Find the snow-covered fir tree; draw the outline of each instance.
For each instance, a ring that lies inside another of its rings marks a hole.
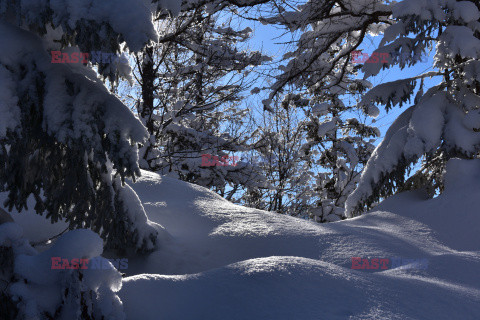
[[[307,87],[318,92],[341,86],[349,72],[349,63],[356,50],[368,34],[383,34],[383,39],[373,55],[387,54],[389,59],[375,63],[366,63],[362,70],[366,78],[376,75],[383,69],[398,65],[401,69],[418,63],[434,49],[434,70],[417,76],[379,85],[367,92],[357,107],[366,111],[376,104],[384,105],[387,110],[394,106],[413,100],[413,104],[395,121],[374,153],[362,175],[359,187],[349,198],[346,205],[348,214],[356,214],[381,198],[391,195],[399,189],[425,188],[432,194],[443,189],[442,174],[446,161],[453,157],[473,158],[477,156],[479,143],[478,123],[479,89],[477,75],[479,32],[479,4],[475,1],[456,1],[440,0],[425,2],[410,0],[395,3],[380,0],[329,2],[312,0],[298,6],[296,11],[280,8],[280,14],[264,18],[262,22],[283,25],[293,31],[303,30],[295,50],[283,56],[287,62],[281,69],[282,73],[273,85],[270,99],[263,101],[268,108],[272,97],[282,91],[287,84]],[[419,159],[424,159],[421,169],[405,182],[407,172]],[[436,86],[423,90],[424,78],[437,77],[441,80]],[[413,98],[416,87],[419,91]]]
[[[101,235],[110,249],[123,249],[130,247],[147,250],[154,248],[157,231],[148,224],[142,207],[126,203],[137,195],[124,185],[126,177],[134,179],[139,175],[137,144],[143,142],[147,134],[145,129],[130,110],[106,89],[89,63],[51,63],[54,58],[52,50],[62,50],[61,61],[68,62],[69,53],[98,51],[120,54],[126,50],[138,51],[151,40],[157,40],[151,17],[153,12],[141,1],[118,1],[114,11],[108,3],[84,0],[61,2],[39,1],[0,1],[0,40],[3,49],[0,54],[0,155],[0,189],[9,193],[6,207],[20,211],[26,207],[29,195],[36,199],[35,210],[55,222],[64,218],[72,228],[89,228]],[[116,63],[107,67],[99,65],[99,73],[113,81],[125,73],[124,65]]]
[[[402,69],[419,63],[423,55],[434,54],[433,71],[426,72],[417,76],[379,85],[366,94],[361,104],[366,105],[374,103],[385,105],[387,109],[403,102],[414,100],[413,104],[402,113],[388,130],[382,143],[377,147],[362,176],[359,187],[349,198],[347,205],[350,214],[356,214],[380,198],[391,195],[400,188],[403,190],[423,188],[432,196],[437,192],[443,191],[443,174],[447,161],[453,157],[468,158],[477,158],[480,145],[480,83],[479,79],[480,51],[480,3],[476,1],[432,1],[421,3],[415,1],[407,0],[394,4],[390,4],[387,10],[393,19],[383,27],[384,31],[382,40],[375,52],[385,52],[394,58],[382,67],[387,68],[397,65]],[[380,65],[366,64],[363,69],[366,77],[378,74],[380,70]],[[435,77],[440,82],[427,90],[423,88],[424,78]],[[422,158],[421,167],[405,182],[406,174],[413,164],[417,163]],[[413,97],[415,87],[419,88],[417,95]]]

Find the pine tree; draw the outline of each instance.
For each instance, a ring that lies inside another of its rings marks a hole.
[[[348,199],[348,209],[350,214],[357,214],[377,200],[403,190],[423,188],[432,196],[437,192],[443,192],[443,174],[447,161],[454,157],[469,159],[476,158],[480,147],[480,119],[479,115],[480,99],[480,87],[478,65],[480,58],[480,4],[476,1],[433,1],[423,6],[414,1],[403,1],[389,7],[394,21],[385,29],[383,38],[376,52],[386,52],[393,58],[385,67],[398,66],[402,69],[419,63],[423,55],[428,55],[428,49],[434,49],[434,71],[427,72],[418,76],[380,85],[374,88],[364,97],[362,104],[367,105],[375,103],[385,105],[387,110],[395,105],[401,105],[413,97],[415,87],[419,88],[412,105],[401,114],[388,130],[382,143],[377,147],[364,172],[358,189]],[[364,68],[365,76],[375,75],[381,70],[377,66],[365,64]],[[440,81],[436,85],[424,91],[424,78],[437,77]],[[406,180],[406,175],[418,161],[422,160],[421,167]]]
[[[447,161],[453,157],[476,158],[480,147],[479,118],[478,114],[480,86],[478,80],[479,38],[480,4],[475,0],[459,1],[436,0],[425,2],[406,0],[397,3],[383,0],[328,2],[313,0],[300,5],[297,11],[280,10],[280,14],[263,19],[264,23],[281,24],[293,30],[304,30],[294,51],[286,55],[287,62],[273,86],[270,98],[265,101],[267,108],[272,97],[282,91],[287,84],[305,86],[317,91],[340,88],[350,68],[349,60],[368,34],[384,34],[381,43],[371,56],[387,55],[389,59],[375,63],[365,63],[362,70],[366,79],[379,73],[381,69],[397,66],[401,69],[418,64],[429,50],[434,50],[434,70],[416,76],[378,85],[367,92],[358,105],[359,109],[368,109],[377,104],[384,105],[387,111],[397,105],[401,106],[412,99],[414,103],[399,116],[390,128],[382,142],[376,149],[367,164],[356,191],[350,195],[346,203],[346,210],[349,215],[357,214],[377,201],[398,191],[414,188],[426,188],[432,195],[443,190],[442,172]],[[424,79],[437,76],[441,83],[424,90]],[[409,170],[423,158],[422,168],[405,181]],[[416,88],[419,92],[413,97]]]
[[[64,218],[72,228],[89,228],[102,235],[108,248],[117,249],[135,248],[150,249],[155,245],[156,230],[148,224],[142,206],[126,206],[125,197],[134,197],[134,191],[124,186],[126,177],[134,179],[140,175],[137,145],[146,139],[146,131],[130,110],[106,89],[89,64],[54,64],[48,50],[99,51],[120,54],[125,50],[139,51],[148,41],[158,39],[151,20],[151,11],[140,0],[120,1],[114,11],[99,1],[75,1],[75,5],[44,1],[11,1],[1,0],[0,5],[0,40],[3,48],[0,54],[0,164],[0,191],[8,192],[7,206],[10,211],[14,207],[19,211],[27,207],[27,198],[32,195],[36,201],[35,211],[48,217],[52,223]],[[106,66],[98,65],[100,74],[114,82],[123,74],[119,64]]]

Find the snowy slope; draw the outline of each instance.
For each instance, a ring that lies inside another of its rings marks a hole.
[[[321,224],[233,205],[204,188],[143,171],[143,176],[134,186],[151,221],[164,225],[170,236],[161,240],[161,248],[146,257],[129,257],[127,276],[119,293],[128,319],[176,320],[205,319],[273,319],[277,320],[344,319],[480,319],[480,216],[477,211],[480,206],[480,161],[452,160],[448,166],[445,192],[435,199],[425,200],[421,192],[404,193],[386,200],[371,213],[349,220],[326,224]],[[352,270],[352,257],[428,259],[428,269]],[[65,228],[64,224],[50,225],[40,217],[28,213],[13,215],[15,221],[24,227],[26,236],[30,239],[54,235]]]
[[[150,219],[164,226],[172,237],[162,248],[145,259],[132,260],[120,295],[129,319],[397,319],[480,319],[480,243],[479,238],[480,216],[476,213],[480,205],[479,190],[480,163],[456,160],[449,163],[446,193],[435,199],[425,201],[419,193],[402,194],[387,201],[373,212],[351,220],[327,224],[318,224],[293,218],[235,206],[203,188],[145,172],[143,177],[134,187],[142,200]],[[389,258],[396,257],[428,259],[428,269],[351,270],[351,257]]]

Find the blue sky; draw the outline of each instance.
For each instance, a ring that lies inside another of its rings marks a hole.
[[[285,51],[285,46],[283,42],[290,40],[289,34],[283,35],[283,31],[271,26],[266,26],[259,23],[254,24],[254,34],[249,44],[250,48],[256,50],[261,50],[266,54],[274,56],[274,58],[280,58]],[[368,79],[374,86],[383,83],[397,80],[419,75],[428,71],[432,71],[433,67],[433,50],[428,57],[425,57],[424,62],[421,62],[412,67],[407,67],[402,70],[398,67],[394,67],[390,69],[383,70],[376,76]],[[380,105],[380,114],[376,119],[374,125],[380,129],[382,138],[392,122],[407,108],[413,103],[413,100],[402,107],[396,106],[387,113]],[[382,37],[377,35],[377,37],[369,36],[359,48],[359,49],[368,54],[372,53],[377,47]],[[439,79],[428,79],[424,80],[424,91],[439,82]],[[260,100],[266,98],[267,92],[262,92]],[[377,139],[378,144],[381,139]],[[250,26],[252,22],[248,22]]]

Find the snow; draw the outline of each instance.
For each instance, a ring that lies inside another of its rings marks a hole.
[[[53,224],[50,223],[50,219],[46,219],[45,216],[41,216],[35,213],[34,210],[25,210],[20,213],[14,208],[10,214],[15,223],[22,226],[23,235],[32,242],[37,242],[44,241],[62,232],[68,227],[68,223],[61,221],[57,223]],[[27,207],[33,209],[35,206],[35,200],[32,195],[27,201]],[[7,193],[0,193],[0,205],[4,203],[8,195]]]
[[[25,105],[17,106],[17,96],[28,96],[34,99],[41,99],[41,113],[42,129],[53,139],[80,154],[85,168],[88,162],[101,166],[106,160],[111,161],[117,173],[122,177],[139,174],[137,145],[147,137],[147,130],[135,116],[132,111],[107,89],[90,67],[79,64],[51,64],[51,58],[45,47],[45,42],[39,37],[8,23],[0,21],[0,42],[8,44],[0,53],[0,83],[5,84],[0,90],[0,138],[8,131],[16,128],[20,115],[20,109],[31,108]],[[141,206],[129,209],[127,213],[138,225],[133,224],[129,226],[136,236],[133,240],[138,244],[145,244],[145,248],[153,248],[152,237],[155,237],[155,226],[149,225]],[[41,90],[37,88],[38,80],[44,85]],[[76,12],[77,6],[64,10],[72,10]],[[31,229],[32,224],[27,224],[26,229]],[[109,177],[105,176],[101,179],[108,181]],[[59,1],[56,1],[50,5],[58,5]],[[129,191],[124,191],[122,195],[127,195]],[[41,240],[49,239],[43,235]],[[26,77],[20,70],[25,70]]]
[[[337,123],[338,119],[334,118],[334,119],[327,121],[324,122],[319,125],[318,128],[317,136],[320,138],[322,138],[329,133],[337,129]]]
[[[392,13],[393,18],[397,18],[401,17],[410,16],[418,17],[420,21],[430,20],[434,19],[442,21],[446,18],[446,14],[442,9],[447,1],[448,0],[404,0],[395,4],[392,9]]]
[[[143,0],[108,0],[98,1],[92,0],[86,1],[64,0],[38,1],[39,0],[23,0],[21,3],[21,12],[25,14],[27,24],[40,21],[42,17],[51,10],[55,27],[60,26],[68,26],[73,29],[81,19],[95,21],[99,23],[106,22],[118,33],[122,35],[130,49],[134,51],[138,51],[150,40],[157,40],[158,36],[151,21],[152,11],[144,4]]]
[[[412,114],[408,130],[409,137],[404,150],[407,157],[416,156],[423,153],[427,153],[439,146],[441,137],[443,125],[445,121],[444,117],[445,103],[445,96],[441,94],[438,94],[416,107]]]
[[[405,102],[410,99],[415,87],[415,83],[410,79],[403,79],[377,85],[376,87],[368,91],[362,98],[362,99],[358,105],[358,107],[366,107],[370,108],[373,103],[381,103],[386,105],[387,109],[398,104],[401,106]],[[367,65],[374,65],[372,64],[364,64]]]
[[[161,8],[163,8],[167,9],[171,11],[173,15],[177,15],[180,11],[182,3],[182,1],[180,0],[159,0],[155,1]],[[154,3],[154,1],[146,1],[144,1],[150,3],[152,6]]]
[[[59,315],[55,313],[64,296],[70,297],[66,289],[75,290],[75,279],[71,269],[52,269],[52,257],[59,257],[63,259],[89,259],[101,255],[103,251],[103,242],[100,236],[89,230],[77,229],[63,235],[47,250],[38,254],[31,251],[24,254],[18,254],[15,259],[14,266],[16,277],[23,280],[11,283],[9,290],[14,299],[25,306],[23,316],[27,319],[39,319],[40,314],[46,311],[52,314],[56,314],[55,319],[72,319],[76,317],[76,299],[81,298],[73,293],[74,298],[65,301],[65,308],[61,309]],[[108,262],[109,268],[83,270],[82,292],[86,288],[95,292],[95,297],[90,298],[95,301],[93,312],[98,315],[97,311],[109,319],[125,320],[125,316],[122,310],[121,302],[116,294],[122,286],[122,275]],[[8,225],[15,225],[13,222]]]
[[[0,225],[0,244],[1,246],[6,245],[9,241],[14,241],[20,238],[23,234],[22,228],[17,224],[10,222],[8,223],[4,223]]]
[[[454,1],[456,2],[452,2],[453,6],[453,15],[455,19],[460,19],[467,23],[478,20],[480,19],[480,12],[478,8],[476,7],[474,3],[467,1]]]
[[[320,103],[322,104],[317,103],[312,107],[311,111],[313,115],[318,116],[323,116],[328,114],[329,103]]]
[[[473,116],[468,117],[469,112],[466,116],[463,111],[453,105],[447,105],[446,112],[446,121],[444,130],[444,134],[447,146],[453,149],[460,150],[468,154],[472,154],[476,151],[476,146],[480,145],[480,133],[469,129],[467,125],[472,124],[467,121]]]
[[[429,228],[435,231],[435,237],[443,244],[455,251],[467,253],[474,256],[478,259],[480,224],[474,213],[480,205],[480,199],[477,195],[480,190],[480,160],[468,160],[452,159],[448,162],[445,177],[445,191],[438,197],[428,200],[424,200],[425,196],[421,191],[403,193],[388,199],[374,209],[374,211],[393,211],[402,216],[414,219],[424,224]]]
[[[346,202],[346,214],[351,214],[355,211],[357,206],[370,197],[373,191],[372,186],[378,184],[384,176],[394,171],[404,159],[409,164],[415,162],[424,154],[434,151],[443,143],[448,150],[459,150],[468,155],[473,155],[475,151],[475,146],[480,145],[480,133],[473,131],[468,128],[474,121],[474,110],[471,116],[464,112],[461,107],[452,103],[449,95],[445,92],[431,93],[436,90],[433,88],[419,100],[417,104],[412,106],[401,114],[388,130],[383,140],[374,151],[363,172],[357,188],[349,197]]]
[[[147,258],[129,261],[129,271],[119,295],[123,302],[128,319],[319,319],[477,319],[480,312],[480,276],[477,271],[480,266],[478,235],[480,231],[480,217],[472,214],[480,204],[480,199],[474,195],[479,191],[480,161],[452,160],[447,169],[445,194],[428,201],[419,193],[406,193],[390,198],[373,212],[350,220],[326,224],[319,224],[290,217],[232,205],[206,189],[146,172],[134,187],[143,203],[150,219],[164,226],[173,237],[164,247]],[[364,257],[428,259],[429,263],[426,270],[399,268],[379,271],[351,270],[351,257]]]
[[[180,276],[142,275],[126,279],[124,289],[133,303],[125,306],[126,313],[142,319],[153,319],[156,313],[156,319],[317,319],[319,314],[334,315],[344,317],[352,314],[353,309],[362,309],[362,305],[369,297],[363,296],[362,287],[352,291],[348,286],[360,277],[345,278],[345,272],[332,265],[315,260],[298,257],[267,257],[244,261],[197,275]],[[318,292],[315,288],[329,287],[344,284],[333,294],[327,290]],[[351,298],[353,302],[340,306],[333,302]],[[144,292],[155,292],[155,295],[150,295],[145,299]],[[158,292],[158,287],[169,288],[162,292]],[[131,309],[133,304],[140,306]],[[361,298],[354,299],[355,295]]]
[[[376,118],[378,117],[380,112],[379,108],[374,105],[369,105],[367,109],[367,115],[369,115],[371,117]]]
[[[471,130],[480,128],[480,110],[473,110],[469,112],[468,112],[464,119],[463,123],[466,127],[466,128]]]
[[[463,58],[469,58],[480,59],[480,40],[474,36],[474,32],[471,28],[464,26],[448,26],[443,32],[439,39],[438,50],[436,55],[445,55],[451,58],[458,54]]]
[[[156,234],[157,231],[162,232],[161,237],[166,238],[168,237],[166,230],[160,225],[153,223],[148,220],[141,202],[137,195],[129,185],[121,186],[121,182],[117,179],[117,183],[119,190],[119,195],[124,203],[130,220],[133,224],[130,225],[130,232],[137,233],[137,241],[136,246],[141,247],[143,241],[147,242],[145,247],[149,250],[153,249],[155,245],[149,238],[149,234]]]
[[[130,110],[104,87],[101,81],[94,76],[94,72],[88,68],[78,65],[52,64],[51,59],[45,51],[39,38],[6,23],[0,23],[0,41],[10,44],[0,54],[0,64],[8,65],[12,63],[19,64],[23,61],[33,62],[41,72],[45,73],[45,81],[47,90],[44,103],[45,107],[44,125],[49,133],[55,134],[60,142],[65,142],[69,136],[79,137],[83,136],[85,142],[91,144],[91,140],[98,143],[99,139],[92,127],[93,115],[102,106],[106,126],[105,131],[112,134],[112,143],[114,133],[126,138],[130,138],[136,141],[142,141],[146,135],[146,129],[138,123]],[[135,162],[136,153],[132,152],[130,144],[125,141],[118,148],[126,150],[124,156],[131,162]],[[74,87],[78,89],[77,95],[73,97],[68,93],[68,88],[64,85],[67,81],[72,82]],[[0,75],[3,79],[9,73],[2,71]],[[0,113],[3,108],[0,104]]]
[[[377,183],[380,179],[382,173],[389,172],[394,169],[400,159],[407,140],[407,131],[410,119],[416,106],[412,106],[407,109],[395,120],[387,131],[383,140],[376,148],[363,171],[360,182],[356,189],[347,199],[345,208],[347,215],[350,215],[358,204],[373,193],[372,187],[372,183]]]
[[[344,150],[348,157],[351,163],[350,168],[353,170],[354,167],[358,164],[359,160],[358,156],[353,145],[346,141],[342,140],[339,144],[342,149]]]
[[[52,272],[51,265],[51,257],[59,257],[70,260],[74,258],[83,259],[89,259],[101,255],[103,251],[103,240],[96,234],[89,230],[80,229],[71,231],[65,234],[49,249],[38,255],[31,256],[29,255],[20,255],[15,262],[15,272],[19,275],[33,283],[40,285],[47,285],[52,282],[59,281],[60,272]]]
[[[146,256],[129,257],[127,275],[120,286],[115,275],[107,280],[113,292],[121,299],[127,319],[196,319],[401,319],[477,319],[480,312],[480,254],[478,236],[480,229],[480,216],[475,213],[480,205],[480,160],[473,161],[454,159],[447,164],[446,189],[442,195],[428,201],[421,192],[402,193],[386,200],[371,212],[356,218],[325,224],[321,224],[296,218],[233,205],[216,194],[202,187],[144,171],[136,184],[132,184],[150,220],[165,227],[170,237],[161,240],[159,249]],[[409,269],[400,267],[384,270],[352,270],[351,257],[427,259],[428,269]],[[42,253],[46,257],[58,254],[80,253],[91,257],[102,251],[95,236],[87,236],[87,246],[74,248],[74,243],[81,234],[74,235],[63,245],[59,244]],[[21,272],[32,277],[26,270]]]
[[[405,33],[405,25],[403,21],[398,21],[398,22],[389,26],[385,29],[383,37],[379,45],[379,47],[383,47],[385,44],[390,42],[394,40],[400,35],[406,34]]]

